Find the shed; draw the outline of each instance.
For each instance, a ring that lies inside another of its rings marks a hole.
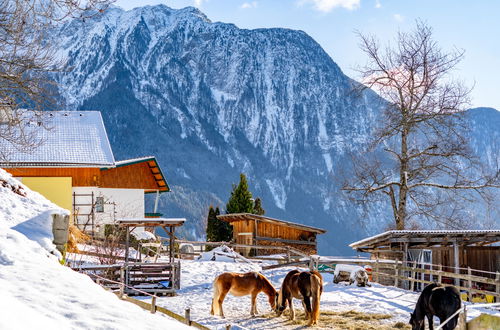
[[[124,273],[122,279],[123,283],[128,287],[132,287],[153,294],[174,294],[176,290],[180,289],[180,273],[181,267],[180,262],[176,262],[174,257],[175,233],[175,228],[183,225],[185,222],[185,218],[125,218],[116,220],[119,227],[126,228],[126,241],[125,254]],[[130,233],[135,229],[142,227],[162,227],[169,237],[169,261],[160,263],[130,262],[129,258],[130,238]],[[135,294],[134,290],[127,290],[128,293]]]
[[[494,243],[500,242],[500,230],[392,230],[349,244],[352,248],[358,251],[371,253],[372,258],[408,261],[414,261],[423,266],[431,269],[437,265],[441,265],[443,271],[460,273],[460,268],[470,267],[472,269],[493,273],[500,272],[500,247]]]
[[[317,254],[317,235],[326,233],[326,230],[301,224],[248,213],[236,213],[216,216],[221,220],[231,224],[233,228],[233,239],[237,244],[254,245],[285,246],[290,246],[308,254]],[[256,254],[271,254],[277,252],[271,248],[268,250],[259,250],[252,253]],[[246,254],[251,253],[247,249]]]

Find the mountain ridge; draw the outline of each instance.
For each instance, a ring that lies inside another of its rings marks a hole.
[[[383,228],[391,217],[388,210],[377,209],[367,220],[361,207],[348,204],[333,181],[338,169],[346,164],[349,153],[359,151],[367,141],[383,102],[371,89],[355,93],[352,88],[360,85],[345,75],[320,45],[304,32],[281,28],[246,30],[227,23],[213,23],[196,8],[176,10],[160,5],[137,8],[127,12],[114,8],[89,24],[76,21],[68,23],[52,34],[62,45],[61,55],[68,57],[68,64],[73,70],[57,76],[61,94],[69,107],[77,109],[101,109],[116,158],[131,158],[146,154],[156,154],[174,191],[160,200],[160,210],[170,216],[185,216],[189,219],[184,234],[200,238],[204,232],[204,221],[210,204],[223,205],[240,172],[246,173],[255,196],[261,197],[270,216],[329,229],[328,233],[319,238],[320,248],[326,254],[353,254],[346,244]]]

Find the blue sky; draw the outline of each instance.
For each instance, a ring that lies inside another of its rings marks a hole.
[[[451,50],[455,47],[465,50],[465,58],[454,73],[455,77],[474,87],[472,94],[472,106],[489,106],[500,110],[500,85],[497,79],[500,75],[500,23],[498,19],[500,11],[500,1],[492,0],[368,0],[118,0],[116,4],[126,9],[149,4],[165,4],[173,8],[192,6],[200,8],[211,20],[237,24],[238,27],[247,29],[279,27],[303,30],[315,39],[330,55],[346,74],[356,79],[358,74],[352,69],[366,61],[365,55],[360,51],[354,31],[374,34],[383,42],[392,40],[398,30],[408,30],[414,27],[416,19],[421,19],[433,27],[435,38],[444,50]]]

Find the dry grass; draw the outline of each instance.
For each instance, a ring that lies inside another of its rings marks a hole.
[[[411,329],[411,327],[407,324],[400,322],[395,323],[383,322],[381,321],[391,319],[393,317],[387,314],[369,313],[364,313],[350,310],[352,311],[341,312],[329,311],[321,311],[320,318],[319,317],[317,328],[339,329],[354,330],[375,330],[398,329]],[[288,320],[289,314],[289,310],[284,313],[286,320],[284,320],[284,325],[293,327],[297,329],[307,327],[308,321],[304,319],[305,315],[303,311],[296,310],[296,316],[294,321]],[[264,317],[276,317],[275,314],[269,314]]]
[[[69,228],[69,232],[67,246],[67,252],[75,253],[79,253],[80,252],[77,245],[79,243],[84,243],[91,239],[91,238],[80,230],[74,225],[70,225]]]

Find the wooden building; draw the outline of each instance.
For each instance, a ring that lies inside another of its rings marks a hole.
[[[467,267],[477,270],[487,272],[475,275],[496,277],[494,273],[500,272],[500,246],[494,243],[500,242],[500,230],[392,230],[350,244],[351,247],[359,252],[367,252],[371,254],[371,258],[397,260],[405,262],[415,262],[423,268],[434,269],[440,265],[443,271],[459,273],[467,272]]]
[[[49,130],[41,128],[37,125],[32,126],[33,134],[42,142],[40,146],[29,152],[18,152],[6,140],[0,140],[0,153],[9,156],[7,160],[0,162],[0,166],[31,189],[40,193],[59,206],[71,211],[73,222],[83,230],[93,235],[104,236],[105,224],[114,224],[117,218],[135,218],[158,217],[157,204],[160,193],[170,191],[167,182],[156,159],[152,156],[121,161],[115,161],[101,116],[98,111],[47,112],[42,120]],[[153,210],[145,212],[145,195],[149,193],[156,193],[156,202]]]
[[[221,220],[231,224],[233,228],[233,239],[235,243],[249,245],[270,245],[270,250],[256,250],[253,254],[265,254],[282,253],[282,250],[273,250],[271,246],[290,246],[309,254],[317,254],[317,235],[326,233],[326,230],[291,222],[276,219],[264,216],[245,213],[239,213],[235,214],[229,214],[216,216]],[[248,250],[242,252],[251,253]]]

